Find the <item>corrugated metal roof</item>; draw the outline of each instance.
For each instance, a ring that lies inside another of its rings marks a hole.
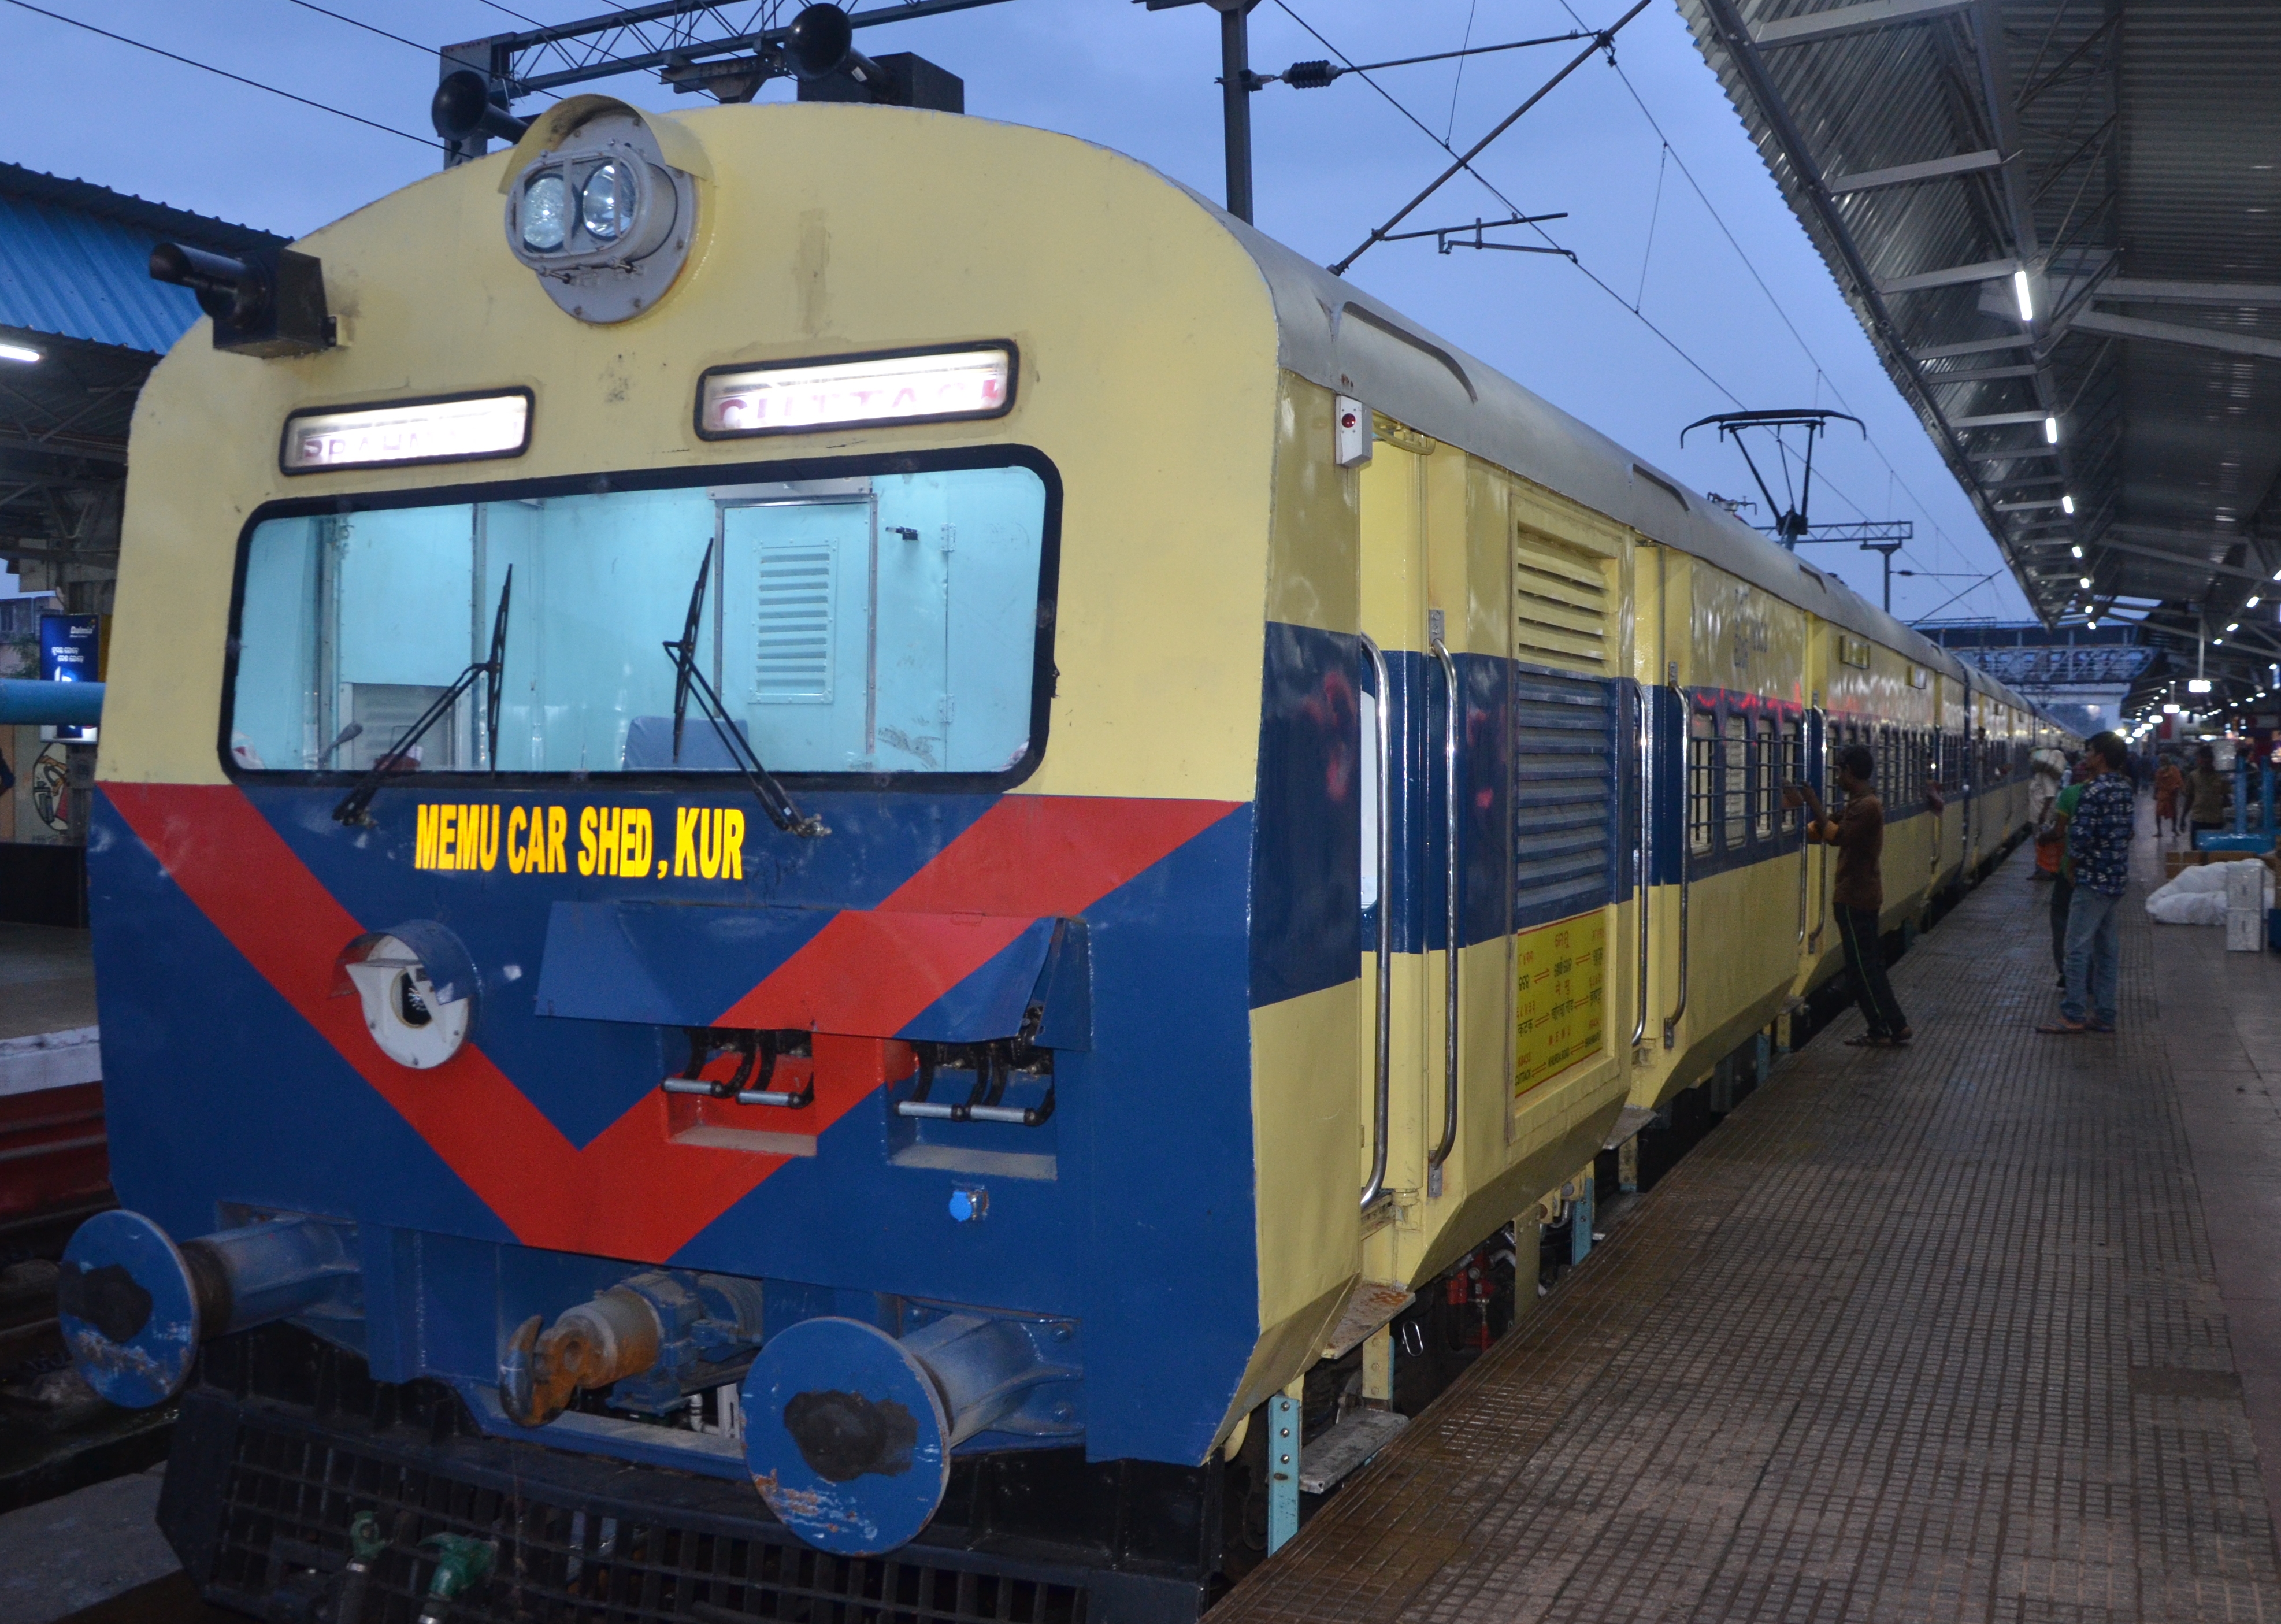
[[[1784,191],[2040,613],[2052,622],[2112,610],[2116,599],[2163,599],[2148,627],[2188,647],[2200,622],[2242,624],[2222,653],[2281,661],[2269,608],[2244,619],[2243,603],[2281,563],[2281,5],[2246,0],[1680,0],[1682,11]],[[2010,282],[2014,263],[2035,279],[2034,321],[2020,320]],[[2045,415],[2061,423],[2060,445],[2045,444]]]
[[[0,165],[0,325],[26,334],[65,336],[151,354],[164,353],[198,317],[196,301],[189,290],[151,282],[146,267],[152,246],[163,240],[178,240],[225,252],[282,241],[274,236],[119,194],[89,183]]]
[[[72,180],[0,163],[0,337],[27,339],[43,353],[37,364],[9,367],[0,395],[0,563],[46,573],[46,584],[103,581],[114,576],[128,429],[137,395],[151,366],[197,318],[196,300],[187,290],[151,282],[146,267],[152,245],[166,239],[233,255],[282,238]]]

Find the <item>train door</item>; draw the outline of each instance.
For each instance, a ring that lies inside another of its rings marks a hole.
[[[1385,425],[1361,482],[1361,627],[1380,651],[1388,692],[1387,902],[1365,922],[1366,951],[1383,917],[1388,945],[1383,1212],[1365,1218],[1366,1274],[1411,1280],[1439,1267],[1592,1157],[1604,1121],[1620,1109],[1628,1079],[1620,1046],[1635,1021],[1618,894],[1628,874],[1637,723],[1622,681],[1624,531],[1606,520],[1504,481],[1456,450]],[[1375,1101],[1378,1052],[1364,1069]]]
[[[1419,933],[1426,919],[1427,731],[1438,679],[1428,687],[1428,508],[1434,458],[1458,456],[1419,435],[1388,432],[1384,423],[1360,478],[1360,627],[1365,660],[1358,706],[1362,823],[1360,892],[1363,922],[1365,1017],[1360,1021],[1365,1231],[1382,1231],[1403,1199],[1415,1199],[1422,1185],[1429,1042],[1427,968]],[[1398,1266],[1390,1256],[1367,1264],[1370,1273],[1390,1278]]]
[[[1406,1279],[1440,1266],[1448,1244],[1473,1241],[1511,1213],[1483,1217],[1481,1188],[1505,1170],[1510,1145],[1505,1102],[1512,1063],[1512,816],[1510,611],[1504,545],[1483,545],[1475,511],[1490,500],[1463,452],[1380,419],[1379,438],[1360,480],[1360,621],[1372,665],[1363,711],[1365,826],[1365,1273],[1379,1279]],[[1613,592],[1597,568],[1549,568],[1538,581],[1536,618],[1569,661],[1595,668],[1614,660],[1607,638]],[[1593,868],[1585,847],[1613,845],[1612,795],[1591,771],[1576,771],[1574,782],[1542,786],[1547,804],[1580,793],[1588,803],[1558,813],[1566,840],[1531,853],[1539,863]],[[1581,725],[1587,749],[1597,747],[1608,699],[1595,692],[1590,705],[1560,710],[1550,731]],[[1575,1019],[1598,1032],[1597,983],[1572,973]]]

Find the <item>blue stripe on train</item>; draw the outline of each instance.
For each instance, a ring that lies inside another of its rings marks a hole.
[[[1462,700],[1458,718],[1460,942],[1469,945],[1596,907],[1633,883],[1638,822],[1633,684],[1550,672],[1496,656],[1456,655]],[[1252,881],[1251,1003],[1256,1007],[1353,980],[1376,928],[1375,909],[1362,909],[1361,697],[1372,684],[1357,637],[1271,623],[1266,638]],[[1447,683],[1431,654],[1400,650],[1388,655],[1392,869],[1390,934],[1395,952],[1442,951],[1446,942]]]

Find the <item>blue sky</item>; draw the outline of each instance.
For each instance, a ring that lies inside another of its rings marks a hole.
[[[1842,425],[1817,456],[1815,519],[1912,519],[1918,537],[1898,565],[1931,573],[1894,581],[1894,608],[1904,616],[2022,615],[2025,608],[1983,530],[1884,373],[1668,0],[1654,0],[1617,40],[1618,73],[1598,58],[1581,68],[1489,150],[1477,166],[1527,213],[1567,213],[1548,228],[1609,290],[1555,256],[1434,251],[1431,242],[1380,245],[1349,274],[1361,285],[1698,488],[1756,497],[1738,455],[1704,433],[1678,446],[1681,427],[1713,411],[1834,405],[1867,421],[1867,444]],[[304,232],[434,169],[432,149],[92,35],[0,1],[0,158],[285,233]],[[1008,0],[1007,4],[865,30],[866,50],[914,50],[964,77],[969,112],[1067,132],[1122,150],[1217,197],[1222,192],[1217,17],[1202,5],[1152,12],[1129,0]],[[1325,90],[1271,86],[1253,97],[1259,225],[1312,258],[1335,260],[1447,164],[1433,140],[1361,80],[1349,75]],[[51,10],[423,136],[434,58],[284,0],[41,0]],[[1621,1],[1495,0],[1264,0],[1251,21],[1256,70],[1329,55],[1304,24],[1361,62],[1600,27],[1622,13]],[[1422,122],[1463,150],[1573,55],[1574,45],[1516,50],[1372,75]],[[520,27],[488,0],[326,0],[326,7],[430,47]],[[1484,188],[1460,175],[1411,222],[1435,226],[1505,213]],[[1808,554],[1875,599],[1878,560],[1849,548],[1821,545]],[[585,0],[509,0],[514,11],[553,22],[593,12]],[[650,81],[629,77],[607,88],[648,107],[690,105]],[[1986,571],[1996,578],[1940,607]]]

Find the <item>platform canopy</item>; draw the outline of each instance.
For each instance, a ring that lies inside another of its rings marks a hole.
[[[2200,638],[2221,698],[2273,688],[2281,521],[2281,8],[2258,0],[1680,0],[1697,41],[1893,377],[1986,523],[2038,616],[2049,626],[2141,618],[2151,643],[2168,651],[2133,691],[2133,708],[2161,698],[2170,679],[2192,674]]]
[[[166,206],[88,183],[0,163],[0,562],[17,570],[29,585],[101,592],[115,570],[128,426],[137,394],[152,365],[200,315],[189,290],[151,282],[146,267],[153,245],[169,240],[231,254],[283,240],[270,234]],[[72,603],[74,608],[107,609],[100,600]]]

